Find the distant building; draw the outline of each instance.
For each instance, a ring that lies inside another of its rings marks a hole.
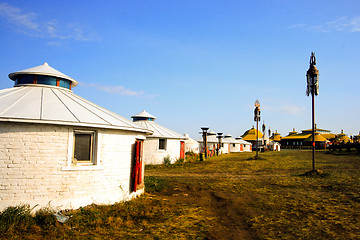
[[[302,130],[301,133],[296,132],[294,128],[292,132],[291,132],[286,136],[281,138],[281,144],[283,148],[300,148],[307,147],[311,146],[312,142],[312,129]],[[331,133],[330,130],[322,129],[315,127],[315,139],[317,147],[321,147],[324,148],[328,142],[332,141],[331,140],[335,139],[336,135]]]
[[[336,134],[336,138],[335,141],[341,143],[347,143],[351,141],[351,139],[345,134],[344,133],[342,129],[341,132],[341,133],[337,135]]]
[[[252,128],[248,130],[241,136],[243,140],[247,141],[248,142],[252,143],[252,148],[256,148],[256,140],[258,137],[258,142],[259,148],[262,144],[260,143],[262,143],[263,133],[259,130],[255,129],[254,126]]]
[[[251,152],[252,148],[250,142],[245,141],[240,138],[234,139],[231,134],[227,134],[221,139],[220,154],[223,154],[237,152]],[[216,151],[219,147],[219,139],[214,131],[210,131],[207,136],[207,145],[209,156],[212,156],[216,154]],[[197,141],[201,144],[200,145],[201,149],[204,149],[204,145],[203,140],[202,138]]]
[[[360,142],[360,131],[358,135],[354,135],[353,138],[353,142]]]
[[[228,148],[229,146],[228,152],[232,153],[239,152],[251,152],[251,143],[246,141],[242,139],[235,139],[229,134],[225,136],[224,141],[228,142],[229,143]]]
[[[212,131],[209,131],[207,134],[207,146],[208,156],[213,156],[216,154],[216,150],[218,147],[219,141],[217,137],[216,138],[216,133]],[[204,151],[205,147],[204,143],[203,138],[201,138],[197,140],[200,144],[200,148],[202,149],[202,153]]]
[[[9,74],[9,78],[15,82],[14,88],[0,90],[0,210],[9,206],[24,203],[41,207],[50,206],[58,208],[75,208],[93,203],[101,203],[108,204],[130,199],[144,192],[143,175],[142,150],[143,140],[152,132],[124,118],[74,94],[71,89],[77,85],[77,81],[67,76],[44,63],[43,65]]]
[[[275,133],[273,133],[273,134],[269,139],[272,141],[277,142],[281,142],[282,137],[281,137],[280,133],[277,132],[277,129]]]
[[[143,110],[143,111],[133,116],[132,115],[133,122],[146,129],[153,132],[153,134],[148,136],[147,137],[144,143],[144,158],[145,164],[164,164],[164,158],[169,157],[172,164],[178,159],[185,159],[185,142],[188,138],[181,134],[175,132],[156,123],[155,121],[156,117],[155,117]]]
[[[268,146],[269,150],[272,151],[280,151],[281,147],[281,144],[278,142],[274,141],[270,141],[269,145]]]

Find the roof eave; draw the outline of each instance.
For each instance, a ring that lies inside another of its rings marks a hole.
[[[147,129],[137,128],[127,127],[123,126],[107,125],[100,124],[86,123],[79,123],[63,121],[43,120],[35,119],[31,119],[11,118],[0,118],[0,122],[8,122],[29,123],[43,124],[56,125],[70,126],[79,127],[86,127],[102,129],[106,129],[121,130],[128,131],[141,132],[145,134],[152,134],[152,131]]]

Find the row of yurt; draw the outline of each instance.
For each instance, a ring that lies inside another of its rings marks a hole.
[[[219,141],[216,137],[216,133],[212,131],[210,131],[207,133],[206,142],[207,140],[206,148],[208,152],[208,156],[212,156],[216,155],[216,151],[218,147]],[[203,138],[196,140],[199,142],[201,151],[202,152],[205,150],[205,146]]]
[[[165,157],[169,159],[171,163],[174,163],[176,160],[185,158],[185,142],[188,138],[186,136],[182,135],[160,125],[155,122],[156,117],[155,117],[148,113],[145,110],[133,116],[132,115],[133,123],[134,122],[143,128],[152,131],[152,135],[147,136],[146,140],[144,143],[144,158],[145,164],[163,164]]]
[[[245,141],[240,138],[238,138],[234,139],[230,134],[226,134],[225,136],[221,136],[219,141],[219,137],[215,132],[211,131],[207,133],[207,142],[208,156],[212,156],[218,153],[216,152],[219,151],[219,154],[231,153],[236,152],[250,152],[252,151],[252,147],[250,142]],[[204,149],[205,148],[204,141],[202,138],[197,141],[200,143],[200,149]]]
[[[236,138],[234,139],[231,134],[227,134],[226,136],[225,134],[223,141],[225,145],[224,148],[227,148],[227,153],[242,152],[250,152],[252,151],[252,147],[251,143],[240,138],[242,137]]]
[[[9,74],[9,78],[14,81],[14,88],[0,90],[0,209],[13,205],[24,203],[41,207],[50,205],[54,207],[67,208],[75,208],[93,203],[112,203],[130,199],[144,192],[143,175],[144,168],[142,156],[144,140],[152,131],[103,108],[73,93],[72,89],[78,82],[44,63],[43,65]]]

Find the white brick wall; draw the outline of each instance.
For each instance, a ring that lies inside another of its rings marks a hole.
[[[0,209],[22,203],[33,205],[37,204],[41,207],[49,204],[54,207],[67,208],[75,208],[92,203],[112,203],[132,198],[136,194],[142,193],[143,189],[130,194],[130,168],[134,144],[137,137],[135,133],[116,130],[98,130],[98,160],[99,166],[91,166],[84,170],[71,166],[71,161],[72,147],[70,143],[72,137],[73,127],[41,124],[10,123],[0,122]]]
[[[144,145],[144,160],[145,164],[163,164],[164,157],[165,157],[169,156],[171,160],[172,163],[176,161],[176,160],[180,158],[180,141],[182,140],[176,139],[167,139],[167,141],[166,150],[160,150],[159,147],[159,139],[157,138],[153,138],[149,137],[145,140]]]

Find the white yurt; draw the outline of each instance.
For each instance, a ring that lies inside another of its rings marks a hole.
[[[231,151],[231,147],[232,149],[235,143],[236,145],[236,141],[233,137],[232,139],[232,135],[228,134],[226,134],[222,140],[223,145],[222,148],[222,153],[230,153]]]
[[[251,151],[251,143],[243,140],[240,138],[234,139],[231,134],[226,134],[224,137],[223,141],[224,143],[224,148],[227,148],[223,151],[225,152],[226,150],[226,153],[231,153],[240,152]]]
[[[269,147],[271,151],[280,151],[281,147],[281,144],[278,142],[272,141],[269,143]]]
[[[144,160],[145,164],[164,164],[164,158],[169,158],[170,162],[173,163],[177,160],[185,158],[185,142],[187,139],[187,137],[183,135],[164,127],[160,125],[155,122],[156,117],[153,116],[144,110],[143,111],[131,117],[135,123],[144,128],[149,130],[153,132],[153,134],[146,137],[144,144]]]
[[[142,149],[143,142],[150,131],[73,93],[71,89],[77,85],[77,81],[67,76],[45,63],[39,66],[9,74],[9,78],[15,82],[14,88],[0,90],[0,210],[12,205],[27,204],[36,205],[40,207],[49,206],[56,208],[76,208],[93,203],[109,204],[130,199],[144,192],[143,176]]]
[[[212,156],[216,155],[216,151],[219,143],[219,139],[217,138],[217,134],[213,131],[209,131],[206,136],[207,136],[206,140],[207,142],[207,146],[208,156]],[[197,140],[200,144],[201,153],[202,152],[204,152],[205,147],[204,145],[204,141],[202,137]],[[221,149],[220,152],[221,154]]]
[[[184,134],[184,135],[187,139],[185,141],[185,152],[192,152],[198,154],[200,150],[200,146],[199,142],[191,138],[190,138],[189,134]]]
[[[238,145],[236,145],[234,149],[233,148],[231,152],[252,152],[252,143],[250,142],[246,142],[248,141],[243,140],[241,136],[237,137],[234,139],[237,140]]]

